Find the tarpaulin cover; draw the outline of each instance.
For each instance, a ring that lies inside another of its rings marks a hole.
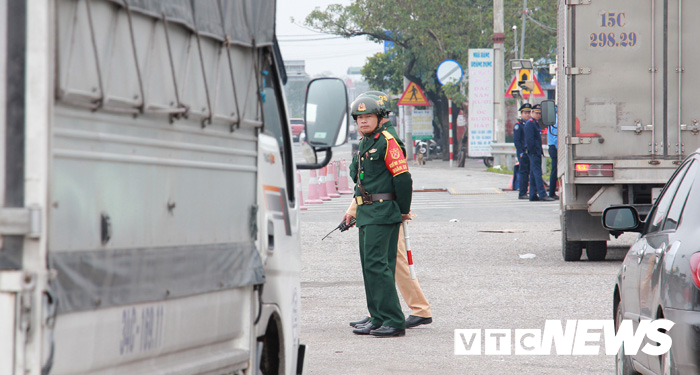
[[[49,257],[50,267],[57,271],[57,277],[51,281],[51,289],[59,303],[58,314],[63,313],[174,298],[265,283],[265,276],[261,259],[253,242],[150,248],[115,249],[69,252],[54,252]]]
[[[232,43],[247,46],[272,46],[274,39],[276,0],[112,0],[111,1],[124,7],[128,6],[132,12],[137,12],[161,19],[164,15],[168,21],[181,24],[203,35],[224,41],[228,35]]]

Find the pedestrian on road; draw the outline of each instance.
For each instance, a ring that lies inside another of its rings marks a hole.
[[[549,154],[551,161],[551,170],[549,182],[549,197],[558,200],[559,198],[556,194],[558,177],[557,179],[558,155],[558,115],[556,115],[556,119],[555,124],[548,127],[548,140]]]
[[[411,310],[411,313],[406,320],[406,328],[412,328],[418,326],[432,323],[432,316],[430,306],[417,279],[411,279],[407,256],[405,239],[402,225],[399,229],[396,261],[395,276],[396,284],[404,300]],[[400,147],[405,158],[405,146],[398,136],[394,126],[388,117],[391,112],[388,106],[389,100],[388,96],[384,93],[379,91],[368,91],[358,97],[363,97],[368,96],[376,98],[382,111],[379,126],[385,128],[391,135],[395,137]],[[357,203],[353,200],[346,212],[344,220],[349,223],[350,219],[356,217],[357,207]],[[367,324],[371,318],[369,316],[357,321],[350,322],[350,325],[355,328],[358,326]]]
[[[359,230],[359,244],[367,305],[371,318],[367,324],[352,331],[357,334],[389,337],[405,335],[406,324],[395,287],[396,251],[401,221],[411,219],[409,215],[412,195],[412,181],[408,166],[398,139],[389,132],[384,125],[379,124],[383,112],[377,99],[370,96],[357,98],[351,105],[351,113],[363,137],[360,141],[358,153],[354,155],[349,170],[355,184],[355,198],[357,205],[356,224]],[[346,215],[345,220],[349,225],[349,219]]]
[[[411,314],[406,319],[406,328],[411,328],[432,323],[432,317],[430,305],[422,290],[418,279],[411,279],[407,255],[405,238],[402,225],[399,229],[396,259],[395,278],[396,284],[405,302],[411,310]],[[357,203],[353,200],[346,213],[345,219],[356,217]],[[370,318],[369,316],[357,321],[350,322],[351,326],[356,328],[369,322]]]
[[[519,166],[517,176],[517,188],[514,183],[513,189],[519,188],[519,199],[528,199],[528,183],[530,171],[530,164],[528,156],[525,151],[526,145],[524,134],[525,126],[526,122],[531,118],[532,105],[529,103],[525,103],[520,106],[519,110],[521,114],[521,118],[517,120],[513,128],[514,142],[516,150],[516,154]]]
[[[530,184],[529,201],[554,201],[555,199],[548,196],[544,187],[544,183],[542,175],[542,159],[543,153],[542,146],[541,129],[539,123],[541,116],[541,106],[537,104],[532,107],[532,118],[528,120],[525,126],[525,134],[526,148],[530,163]]]

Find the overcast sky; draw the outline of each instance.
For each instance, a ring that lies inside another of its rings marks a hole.
[[[281,0],[277,1],[276,31],[283,58],[287,60],[306,60],[306,70],[312,77],[326,71],[332,72],[334,76],[345,76],[349,67],[360,67],[364,65],[367,57],[383,51],[383,45],[369,41],[364,37],[358,37],[347,39],[327,34],[316,33],[303,26],[304,18],[317,7],[324,11],[329,4],[339,3],[345,5],[351,4],[351,0]],[[294,17],[294,24],[289,18]]]

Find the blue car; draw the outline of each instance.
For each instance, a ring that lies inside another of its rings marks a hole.
[[[669,319],[676,324],[666,333],[672,338],[671,350],[661,356],[650,356],[639,350],[636,355],[626,355],[622,347],[616,358],[617,374],[700,374],[700,149],[687,158],[677,169],[654,204],[645,221],[641,221],[635,208],[631,206],[611,206],[603,212],[603,226],[614,235],[624,232],[637,232],[641,235],[628,251],[618,274],[614,291],[614,317],[618,328],[622,319],[632,320],[635,331],[641,320]]]

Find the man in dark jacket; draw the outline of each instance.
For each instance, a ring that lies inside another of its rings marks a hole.
[[[525,151],[526,147],[524,135],[524,130],[526,122],[530,119],[531,115],[532,105],[528,103],[524,103],[519,109],[521,114],[521,118],[517,120],[513,128],[514,142],[516,150],[516,154],[519,166],[517,180],[519,186],[513,186],[513,189],[519,189],[519,199],[528,199],[528,184],[530,169],[530,164],[529,159]]]
[[[543,152],[542,148],[541,129],[539,123],[541,116],[541,106],[538,104],[532,108],[532,118],[526,123],[524,135],[528,155],[530,163],[530,184],[529,201],[554,201],[555,199],[548,196],[544,186],[544,182],[542,176],[542,160]]]

